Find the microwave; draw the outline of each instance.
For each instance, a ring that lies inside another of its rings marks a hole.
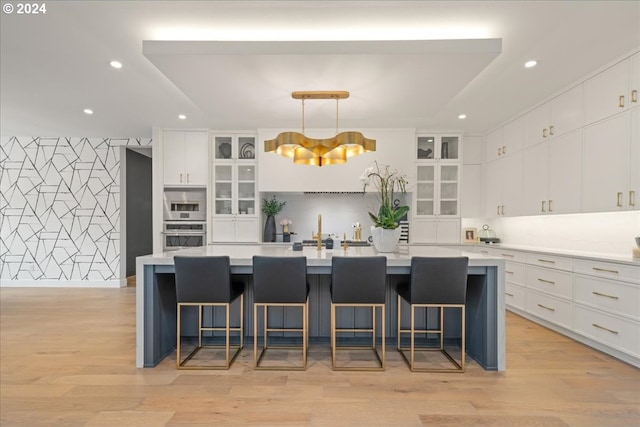
[[[165,190],[164,195],[164,221],[206,221],[206,190],[202,189],[192,190]]]

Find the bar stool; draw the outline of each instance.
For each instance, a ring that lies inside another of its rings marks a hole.
[[[412,371],[425,372],[465,372],[465,310],[468,262],[468,257],[433,258],[423,257],[411,257],[410,283],[400,283],[397,287],[398,321],[397,348]],[[461,360],[459,364],[444,348],[444,308],[461,308]],[[415,367],[415,351],[426,351],[424,350],[439,351],[456,367],[449,369]],[[415,309],[434,307],[439,308],[438,329],[426,329],[418,330],[415,326]],[[438,334],[440,338],[439,347],[415,347],[415,333],[432,334]],[[402,299],[410,304],[411,311],[410,315],[411,321],[410,329],[401,329],[401,303]],[[410,348],[401,347],[401,333],[410,333]],[[410,350],[410,359],[404,352]]]
[[[244,283],[232,281],[230,269],[230,258],[226,256],[174,256],[177,309],[177,330],[176,361],[177,369],[228,369],[243,347],[243,337]],[[181,308],[188,306],[194,306],[198,308],[198,346],[185,359],[181,361]],[[202,348],[224,349],[225,353],[224,365],[186,365]],[[225,331],[225,345],[203,345],[202,334],[206,332]],[[239,327],[230,327],[230,305],[239,298],[240,307]],[[225,325],[220,327],[214,327],[214,307],[225,307]],[[211,327],[203,326],[203,307],[212,307],[212,314]],[[231,347],[230,338],[231,332],[239,332],[239,344],[233,355],[230,354]]]
[[[345,257],[333,256],[332,260],[331,305],[331,338],[332,366],[333,370],[354,370],[381,371],[385,369],[385,323],[386,257],[382,256],[366,257]],[[336,354],[337,349],[360,350],[369,348],[365,346],[336,346],[336,334],[345,332],[353,333],[366,332],[372,335],[371,347],[378,362],[378,367],[337,367]],[[367,307],[371,309],[372,328],[336,328],[336,312],[338,307],[348,307],[356,309],[358,307]],[[376,308],[381,311],[381,352],[378,353],[376,343]]]
[[[260,370],[306,370],[308,342],[308,300],[309,288],[306,276],[307,271],[306,257],[279,257],[253,256],[254,325],[254,368]],[[270,307],[302,307],[302,328],[291,328],[283,324],[283,327],[274,327],[269,325],[268,314]],[[290,349],[302,349],[302,366],[288,366],[260,365],[267,348]],[[275,345],[268,347],[268,336],[269,332],[296,332],[302,334],[302,346]],[[260,307],[263,311],[263,348],[258,355],[258,313]]]

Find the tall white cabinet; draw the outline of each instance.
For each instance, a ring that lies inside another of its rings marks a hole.
[[[460,181],[462,165],[462,138],[458,135],[445,135],[433,134],[431,135],[418,135],[416,141],[416,171],[414,196],[413,217],[410,234],[412,243],[460,243]]]
[[[207,161],[208,156],[207,131],[192,130],[164,130],[162,134],[163,156],[163,180],[165,186],[176,187],[203,187],[207,185],[208,172]]]
[[[241,134],[211,134],[212,158],[212,182],[210,187],[212,203],[211,210],[212,214],[210,232],[212,242],[258,242],[258,234],[259,208],[257,188],[257,163],[255,159],[256,139],[255,135]]]

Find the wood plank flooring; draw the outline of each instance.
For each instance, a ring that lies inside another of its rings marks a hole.
[[[465,374],[428,374],[410,373],[395,350],[387,347],[387,372],[333,372],[330,367],[330,352],[327,346],[311,346],[307,372],[253,372],[251,347],[246,348],[229,371],[176,371],[174,356],[152,369],[135,369],[135,287],[117,289],[66,289],[0,288],[0,425],[5,426],[190,426],[198,425],[319,426],[640,426],[640,370],[623,363],[512,314],[507,313],[507,372],[501,373],[484,371],[471,360]]]

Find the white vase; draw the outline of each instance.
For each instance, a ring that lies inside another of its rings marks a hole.
[[[393,252],[395,249],[399,240],[401,233],[400,226],[395,229],[386,229],[379,227],[371,226],[371,231],[372,241],[375,247],[378,252]]]

